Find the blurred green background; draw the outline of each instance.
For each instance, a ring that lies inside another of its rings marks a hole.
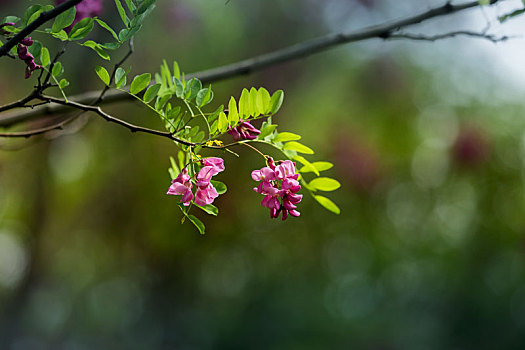
[[[239,94],[243,87],[258,86],[286,91],[284,106],[274,120],[282,130],[302,134],[304,143],[317,150],[314,160],[330,160],[336,165],[326,175],[339,179],[343,187],[330,195],[343,209],[339,217],[326,211],[306,195],[300,207],[301,217],[282,221],[270,220],[267,209],[262,207],[249,172],[263,166],[260,155],[240,148],[241,159],[225,154],[226,171],[217,177],[230,188],[216,203],[221,212],[218,218],[198,214],[208,226],[204,237],[187,223],[182,226],[177,197],[167,196],[169,156],[177,153],[173,144],[164,139],[132,133],[93,116],[60,132],[25,140],[0,139],[0,349],[387,349],[523,349],[525,342],[525,116],[520,92],[490,54],[504,48],[470,38],[427,43],[376,40],[345,46],[244,76],[213,84],[216,95],[210,109]],[[162,59],[177,60],[185,72],[193,72],[240,60],[320,35],[414,14],[442,1],[330,0],[222,1],[198,0],[162,1],[136,38],[131,75],[157,71]],[[86,48],[72,47],[63,58],[70,95],[102,87],[92,67],[106,64]],[[1,67],[0,98],[3,104],[25,95],[35,82],[23,80],[24,63],[4,58]],[[118,103],[104,109],[133,123],[161,128],[155,117],[135,103]],[[484,27],[483,13],[479,9],[413,29],[437,33],[456,25]],[[1,1],[2,16],[20,14],[29,2]],[[104,19],[119,26],[113,1],[105,1]],[[100,30],[92,34],[102,40],[106,34]]]

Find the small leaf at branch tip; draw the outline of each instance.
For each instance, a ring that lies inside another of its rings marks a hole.
[[[340,214],[340,209],[334,202],[327,198],[323,196],[318,195],[314,195],[314,197],[316,200],[318,202],[326,209],[338,215]]]
[[[284,98],[284,92],[281,90],[277,90],[272,96],[270,102],[270,107],[268,113],[273,114],[277,113],[281,106],[283,102]]]

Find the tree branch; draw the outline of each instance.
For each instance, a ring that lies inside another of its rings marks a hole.
[[[400,39],[394,34],[403,28],[421,23],[430,19],[455,13],[479,6],[479,1],[472,1],[462,4],[453,5],[449,2],[439,7],[433,8],[417,15],[388,23],[370,26],[363,29],[351,32],[334,33],[269,53],[227,65],[187,75],[188,79],[195,76],[205,83],[233,77],[249,73],[284,62],[309,56],[336,46],[347,43],[361,41],[373,38],[388,39]],[[61,113],[69,109],[67,105],[60,105],[52,104],[35,110],[13,113],[0,117],[0,126],[8,126],[33,119],[43,115]],[[101,103],[111,103],[132,98],[128,93],[112,90],[107,93]],[[86,93],[69,97],[81,104],[86,104],[97,98],[98,92],[86,92]],[[491,0],[490,5],[495,4],[504,0]],[[407,36],[404,37],[408,39],[415,39]]]
[[[39,17],[35,20],[29,24],[18,33],[9,40],[2,46],[0,48],[0,57],[7,55],[10,50],[22,40],[43,24],[48,21],[54,18],[65,11],[81,2],[83,0],[69,0],[54,8],[52,10],[41,13]]]
[[[508,40],[510,38],[507,36],[497,36],[490,34],[468,31],[456,31],[452,32],[429,36],[420,34],[404,33],[400,33],[392,34],[388,39],[407,39],[419,41],[435,41],[443,39],[450,38],[458,36],[466,36],[480,38],[488,40],[494,43],[501,42]]]
[[[93,112],[97,114],[107,121],[120,125],[128,129],[132,132],[141,132],[163,137],[168,138],[181,144],[189,146],[195,146],[199,144],[197,144],[185,141],[176,137],[171,133],[148,128],[143,127],[136,125],[130,123],[112,116],[106,113],[98,106],[92,106],[83,104],[69,100],[67,101],[57,98],[50,96],[39,96],[38,98],[43,101],[47,101],[55,103],[66,106],[72,107],[79,110],[89,112]],[[15,135],[12,137],[27,137],[32,135],[23,135],[19,136]]]

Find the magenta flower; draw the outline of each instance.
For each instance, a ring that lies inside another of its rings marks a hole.
[[[186,168],[172,181],[172,184],[168,190],[167,194],[172,195],[182,195],[181,202],[186,206],[188,206],[193,198],[193,194],[191,190],[193,186]]]
[[[201,206],[207,205],[213,203],[214,199],[218,197],[218,194],[214,186],[213,186],[210,181],[206,186],[200,187],[197,189],[195,197],[195,204]]]
[[[36,69],[41,69],[42,67],[36,64],[34,60],[34,56],[29,52],[27,47],[32,45],[34,41],[30,37],[26,37],[20,41],[17,47],[17,53],[19,58],[25,62],[27,66],[26,69],[25,79],[29,78]]]
[[[94,17],[100,15],[102,11],[102,6],[103,0],[84,0],[76,5],[76,15],[74,20],[72,24],[68,27],[64,29],[68,34],[70,32],[74,25],[84,18],[89,17]],[[63,4],[66,0],[56,0],[55,3],[57,5]]]
[[[235,127],[230,128],[227,132],[231,135],[234,141],[247,140],[251,140],[256,139],[261,132],[260,130],[256,129],[253,125],[248,122],[244,121],[241,119],[239,124]]]
[[[204,166],[210,166],[213,168],[212,171],[213,172],[212,177],[225,169],[223,159],[216,157],[209,157],[211,158],[206,158],[202,159],[201,164]]]
[[[301,214],[296,210],[298,204],[302,199],[302,195],[296,193],[302,188],[297,180],[299,175],[295,173],[295,163],[288,160],[279,162],[280,164],[276,166],[272,158],[268,158],[268,163],[269,167],[265,167],[259,170],[254,170],[251,175],[255,181],[261,181],[259,185],[253,190],[258,193],[264,195],[261,205],[270,209],[270,218],[277,218],[282,212],[282,220],[284,220],[290,215],[297,217]]]
[[[202,206],[210,204],[217,198],[219,194],[211,182],[212,177],[223,171],[225,169],[223,159],[215,157],[209,157],[201,160],[202,167],[195,177],[194,181],[197,188],[194,198],[191,190],[193,185],[190,177],[186,168],[183,171],[172,183],[168,191],[168,194],[177,195],[182,195],[182,201],[186,207],[189,205],[193,199],[196,205]]]

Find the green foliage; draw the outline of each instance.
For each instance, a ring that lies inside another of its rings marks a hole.
[[[47,48],[43,47],[41,50],[41,62],[42,66],[46,67],[47,66],[50,64],[50,59],[49,52]]]
[[[334,202],[327,198],[323,196],[319,195],[314,195],[314,197],[318,203],[326,209],[336,214],[340,214],[340,209]]]
[[[151,102],[157,95],[160,89],[161,85],[162,84],[156,83],[148,88],[145,93],[143,99],[146,103],[147,103]]]
[[[110,77],[109,74],[105,68],[100,66],[96,66],[95,69],[95,70],[97,74],[104,84],[109,86],[110,81]]]
[[[280,132],[273,140],[273,142],[280,142],[293,141],[300,140],[301,138],[301,136],[290,132]]]
[[[314,179],[307,185],[311,188],[315,190],[326,191],[333,191],[337,189],[341,186],[339,182],[337,180],[325,177],[319,177]]]
[[[214,216],[217,216],[219,211],[217,207],[211,204],[207,204],[209,205],[201,206],[196,205],[196,207],[200,208],[201,209],[207,213]]]
[[[192,215],[187,215],[188,219],[192,222],[202,235],[205,234],[205,225],[196,217]]]
[[[75,8],[74,6],[57,16],[55,19],[51,29],[53,33],[59,32],[61,30],[71,25],[73,22],[75,18],[76,12],[76,6]]]
[[[105,52],[101,45],[91,40],[88,40],[81,45],[92,49],[102,58],[106,60],[110,60],[110,56]]]
[[[283,146],[283,150],[292,150],[300,153],[309,154],[314,154],[314,151],[310,148],[300,143],[295,141],[290,141],[292,142],[288,142]]]
[[[149,73],[145,73],[135,77],[132,82],[130,88],[130,93],[135,95],[142,91],[143,90],[148,86],[151,79],[151,74]]]
[[[94,26],[94,22],[93,18],[88,17],[81,20],[73,26],[73,27],[71,31],[67,37],[71,40],[79,40],[85,38],[92,30]]]

